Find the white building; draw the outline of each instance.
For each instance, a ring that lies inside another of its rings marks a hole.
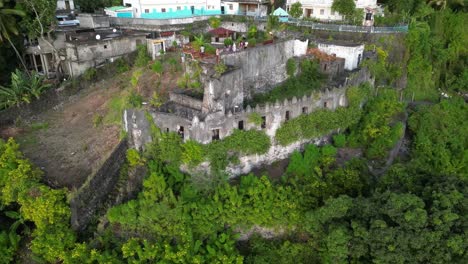
[[[299,2],[301,3],[303,10],[303,17],[308,17],[317,19],[325,21],[333,21],[342,20],[343,18],[339,13],[332,10],[333,0],[287,0],[286,7],[287,5],[287,11],[289,11],[292,4]],[[356,8],[363,9],[364,13],[363,24],[366,25],[372,25],[374,19],[373,17],[377,10],[377,0],[355,0]]]
[[[220,0],[124,0],[122,5],[132,8],[131,17],[138,18],[163,19],[182,18],[200,15],[217,15],[221,14],[221,9]],[[130,16],[121,16],[125,18]]]
[[[269,0],[223,0],[221,3],[221,8],[222,14],[235,15],[263,16],[267,16],[267,5],[270,3]]]
[[[62,10],[67,11],[74,10],[75,8],[74,1],[72,0],[57,0],[57,10]]]
[[[325,43],[318,43],[318,49],[321,51],[331,55],[345,59],[344,69],[348,70],[352,70],[357,69],[363,58],[364,48],[364,44],[348,45],[340,45]]]

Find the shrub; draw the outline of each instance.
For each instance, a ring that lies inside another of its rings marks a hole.
[[[215,17],[210,17],[209,20],[208,20],[211,27],[211,28],[215,29],[220,27],[221,23],[221,20],[219,18]]]
[[[227,46],[229,46],[233,44],[233,40],[230,38],[226,38],[224,41],[224,45]]]
[[[362,114],[362,112],[359,107],[351,107],[345,108],[341,107],[333,111],[325,109],[318,110],[306,115],[302,115],[283,124],[276,132],[275,139],[283,146],[287,145],[301,139],[310,139],[325,135],[338,128],[345,129],[353,125],[357,124]]]
[[[294,77],[295,73],[297,69],[296,63],[294,59],[292,58],[291,58],[287,60],[286,67],[286,71],[289,77]]]
[[[262,118],[259,113],[253,112],[255,113],[251,113],[248,117],[248,122],[252,123],[253,124],[258,125],[258,126],[262,124]]]
[[[0,109],[8,108],[15,105],[18,106],[23,103],[30,103],[33,98],[39,99],[40,95],[47,89],[52,85],[43,83],[44,77],[40,76],[35,72],[32,72],[30,76],[23,72],[18,69],[11,73],[11,85],[8,87],[4,87],[0,85]]]
[[[216,77],[220,77],[225,71],[226,73],[227,67],[223,62],[219,62],[221,63],[217,63],[214,68],[216,73]]]
[[[192,140],[189,140],[183,144],[182,147],[182,162],[190,166],[195,166],[199,164],[203,161],[203,149],[201,145],[197,142]]]
[[[131,167],[140,166],[144,165],[144,159],[140,156],[139,152],[135,149],[128,149],[126,155],[127,160],[130,166]]]
[[[154,62],[152,66],[152,70],[156,73],[160,75],[161,73],[162,75],[164,68],[163,70],[163,66],[161,62],[161,61],[158,60]]]
[[[136,69],[133,73],[130,81],[132,86],[135,87],[139,86],[138,85],[139,79],[143,73],[141,69]]]
[[[247,34],[249,39],[254,39],[257,35],[257,26],[255,24],[251,24],[253,25],[250,25],[248,30],[248,34]]]
[[[264,131],[252,130],[234,130],[233,134],[220,141],[216,141],[204,146],[205,155],[211,163],[211,167],[213,171],[223,170],[229,163],[234,163],[238,162],[238,156],[243,155],[262,154],[267,152],[270,147],[270,138],[266,135]]]
[[[149,104],[150,102],[150,105],[157,108],[161,106],[162,105],[162,101],[157,92],[155,91],[154,91],[151,98]]]
[[[140,67],[144,67],[149,63],[150,59],[150,57],[148,56],[146,47],[147,46],[139,44],[141,45],[137,45],[137,55],[135,61],[135,66]]]
[[[103,121],[103,116],[97,113],[93,115],[93,125],[95,128],[101,125]]]
[[[129,95],[127,99],[130,106],[138,108],[139,107],[141,107],[143,101],[143,97],[139,94],[133,91],[129,94]]]
[[[128,64],[124,59],[120,58],[118,58],[115,62],[118,74],[119,73],[127,72],[130,68]]]
[[[90,81],[95,79],[97,75],[97,70],[94,68],[88,68],[83,74],[83,79],[87,81]]]
[[[249,39],[248,40],[248,47],[255,47],[257,43],[257,40],[255,38],[251,38]]]
[[[343,134],[335,134],[337,135],[333,135],[333,143],[335,147],[340,148],[344,147],[346,144],[346,136]]]

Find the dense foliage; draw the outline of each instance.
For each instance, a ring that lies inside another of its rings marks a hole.
[[[39,75],[34,72],[29,75],[17,69],[16,71],[11,73],[11,83],[8,87],[4,87],[0,85],[0,109],[8,108],[14,106],[19,106],[24,103],[29,104],[35,99],[39,99],[40,95],[46,91],[51,85],[44,83],[44,77]]]
[[[276,132],[275,138],[279,144],[286,145],[302,139],[312,139],[329,133],[338,129],[345,129],[357,123],[361,117],[362,111],[360,108],[360,102],[365,99],[370,89],[368,85],[361,85],[363,86],[349,88],[347,92],[349,103],[349,107],[339,107],[335,110],[321,109],[306,115],[301,115],[283,124]]]
[[[383,158],[387,155],[388,150],[392,148],[401,137],[403,135],[404,103],[399,102],[395,89],[378,89],[379,95],[371,98],[364,108],[365,113],[361,121],[356,127],[352,129],[352,133],[349,137],[349,144],[352,146],[365,146],[366,153],[366,157],[370,159]]]

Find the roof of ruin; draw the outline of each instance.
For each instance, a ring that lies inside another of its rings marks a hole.
[[[219,27],[215,29],[209,31],[210,34],[214,35],[223,36],[227,36],[233,34],[235,31],[230,30],[222,27]]]
[[[313,55],[316,58],[320,61],[328,61],[345,60],[342,58],[331,55],[328,54],[322,51],[317,48],[307,49],[307,54]]]

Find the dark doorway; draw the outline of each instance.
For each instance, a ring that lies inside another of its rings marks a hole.
[[[302,109],[302,113],[305,114],[309,113],[308,112],[308,107],[303,107]]]
[[[366,17],[365,20],[367,21],[372,20],[372,13],[366,13]]]
[[[213,129],[212,132],[212,140],[218,140],[220,139],[219,134],[219,129]]]
[[[193,16],[194,13],[194,6],[190,6],[191,12]]]
[[[285,116],[285,121],[288,121],[290,118],[290,111],[286,111]]]
[[[244,130],[244,121],[242,120],[238,122],[238,129],[240,130]]]
[[[262,116],[262,119],[261,128],[264,129],[266,128],[266,116]]]
[[[359,66],[361,62],[361,54],[359,54],[358,57],[358,61],[357,65]]]
[[[221,6],[221,13],[224,14],[225,14],[225,7],[223,6]]]
[[[181,125],[178,131],[179,136],[183,139],[184,139],[184,127],[182,126]]]
[[[324,108],[328,108],[328,102],[324,102]]]

